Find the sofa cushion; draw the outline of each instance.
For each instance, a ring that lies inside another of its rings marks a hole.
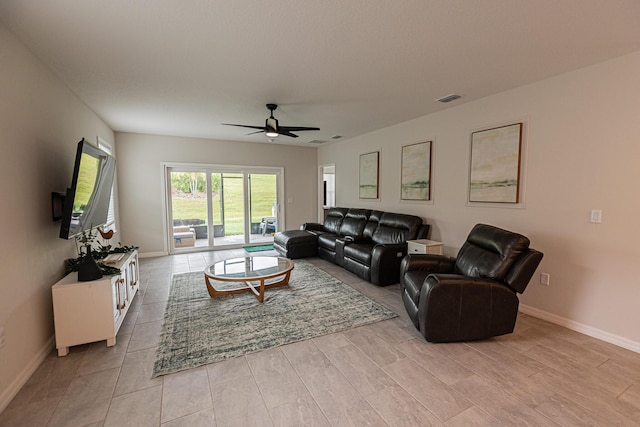
[[[330,208],[327,212],[326,216],[323,223],[323,231],[335,234],[339,234],[340,228],[341,225],[348,210],[347,208]]]
[[[366,209],[349,209],[341,225],[339,234],[342,236],[362,237],[365,227],[367,224],[371,211]]]
[[[274,237],[274,249],[282,256],[293,259],[314,256],[317,254],[317,237],[315,234],[302,230],[289,230],[276,233]]]
[[[372,253],[375,243],[371,242],[353,242],[345,245],[344,250],[344,257],[353,259],[365,265],[370,266],[371,264]]]
[[[316,245],[317,241],[317,235],[307,231],[301,230],[287,230],[285,231],[279,232],[274,235],[274,243],[277,243],[284,247],[294,244],[307,244]]]
[[[411,215],[392,213],[383,213],[380,218],[378,226],[373,234],[372,238],[374,242],[382,244],[392,244],[405,243],[406,241],[415,239],[422,224],[421,218]]]
[[[339,237],[335,234],[328,233],[318,234],[318,247],[319,247],[331,250],[331,251],[335,251],[336,241],[336,239]]]
[[[363,237],[368,239],[372,239],[373,235],[377,228],[381,217],[383,212],[374,210],[371,213],[363,231]]]

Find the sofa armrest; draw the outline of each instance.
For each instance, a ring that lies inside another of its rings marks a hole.
[[[407,243],[401,243],[399,244],[378,244],[373,247],[371,258],[371,283],[382,286],[398,283],[400,276],[400,265],[404,257],[407,253]]]
[[[515,292],[503,284],[494,280],[482,278],[476,278],[453,274],[430,274],[425,280],[421,289],[418,312],[419,329],[429,342],[439,342],[460,341],[480,339],[512,332],[514,327],[519,303]]]
[[[343,237],[338,237],[335,241],[335,263],[339,266],[344,267],[344,248],[349,242]]]
[[[323,231],[324,229],[322,224],[316,223],[304,223],[300,228],[301,230],[312,231]]]
[[[416,270],[432,273],[452,273],[454,269],[455,259],[453,258],[442,255],[426,254],[408,254],[402,260],[400,272],[403,276],[405,272]]]
[[[370,239],[366,237],[362,236],[342,236],[341,239],[343,239],[346,243],[361,242],[370,241]]]

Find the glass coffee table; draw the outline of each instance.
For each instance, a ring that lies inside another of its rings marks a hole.
[[[279,257],[255,256],[246,256],[246,257],[227,259],[208,266],[204,272],[207,289],[210,296],[215,297],[245,292],[252,292],[259,302],[263,302],[265,289],[278,286],[283,286],[289,283],[290,274],[294,267],[294,263],[290,259]],[[213,287],[215,281],[222,282],[235,282],[244,284],[244,286],[221,289]]]

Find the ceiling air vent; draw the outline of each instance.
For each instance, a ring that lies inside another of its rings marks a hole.
[[[458,99],[462,97],[461,96],[456,94],[451,94],[438,99],[436,101],[444,103],[447,103]]]
[[[309,142],[307,143],[314,144],[322,144],[328,142],[325,140],[311,140],[306,142]]]

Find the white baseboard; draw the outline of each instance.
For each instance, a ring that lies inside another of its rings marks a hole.
[[[584,334],[635,352],[640,353],[640,342],[636,342],[584,324],[550,313],[538,309],[533,307],[521,304],[518,310],[524,313],[550,322]]]
[[[4,411],[11,401],[26,383],[40,365],[50,353],[54,346],[55,339],[53,335],[27,365],[23,371],[16,378],[5,390],[0,390],[0,413]]]
[[[154,257],[167,256],[168,254],[168,252],[163,252],[165,251],[161,252],[155,252],[143,253],[139,253],[139,258],[147,258]]]

